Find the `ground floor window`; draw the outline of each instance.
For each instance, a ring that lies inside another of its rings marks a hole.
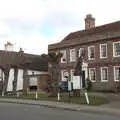
[[[89,68],[89,77],[92,82],[95,82],[96,80],[96,69],[94,68]]]
[[[61,70],[61,81],[67,81],[69,76],[69,74],[67,70]]]
[[[108,67],[101,67],[101,81],[108,81]]]
[[[114,69],[114,80],[116,81],[120,81],[120,66],[115,66]]]

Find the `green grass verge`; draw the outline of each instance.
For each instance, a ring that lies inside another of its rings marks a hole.
[[[74,96],[71,94],[69,98],[69,93],[60,93],[60,102],[72,103],[79,104],[87,104],[86,99],[84,95],[85,94],[82,94],[78,97]],[[108,100],[105,98],[98,96],[93,95],[89,95],[89,94],[88,92],[89,97],[90,105],[99,105],[103,104],[108,103]],[[38,93],[38,99],[36,100],[42,100],[53,101],[57,101],[57,97],[50,97],[50,94],[45,92],[41,92],[43,93]],[[20,95],[20,97],[18,98],[25,99],[30,99],[35,100],[35,92],[31,92],[31,93],[26,94],[28,95]],[[16,98],[16,96],[15,96],[9,95],[11,96],[3,96],[6,98]]]

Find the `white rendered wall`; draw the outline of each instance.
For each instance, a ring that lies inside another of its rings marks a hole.
[[[7,91],[13,91],[13,86],[14,74],[14,69],[10,69],[9,76],[8,80]]]
[[[23,88],[23,71],[24,70],[20,69],[18,71],[17,84],[17,86],[16,90],[22,90]]]

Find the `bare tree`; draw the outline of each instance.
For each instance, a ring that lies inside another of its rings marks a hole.
[[[7,90],[8,81],[9,77],[9,73],[10,71],[11,65],[6,65],[8,64],[4,65],[3,64],[2,69],[4,73],[4,76],[3,89],[4,94]]]
[[[80,56],[78,52],[77,53],[77,62],[76,62],[74,75],[77,76],[82,76],[83,75],[82,72],[82,64],[85,57],[85,50],[82,50]],[[74,90],[73,93],[74,91],[74,95],[79,96],[80,96],[80,90]]]
[[[13,87],[13,93],[16,94],[17,85],[18,73],[18,67],[16,65],[14,68],[14,74]]]
[[[58,52],[59,53],[54,52],[50,52],[49,54],[48,52],[48,56],[49,62],[52,66],[51,71],[52,75],[51,78],[54,85],[54,87],[58,87],[59,77],[59,71],[60,67],[59,69],[59,63],[62,56],[62,53]],[[58,88],[57,90],[53,90],[52,93],[53,96],[56,96],[58,91]]]

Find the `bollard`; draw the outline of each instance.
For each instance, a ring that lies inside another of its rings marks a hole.
[[[2,92],[2,97],[4,97],[4,92]]]
[[[87,104],[89,104],[89,100],[87,92],[85,92],[85,96],[86,98]]]
[[[58,101],[60,101],[60,94],[59,91],[57,97],[58,95]]]
[[[36,92],[35,94],[35,98],[37,101],[38,97],[38,92]]]

